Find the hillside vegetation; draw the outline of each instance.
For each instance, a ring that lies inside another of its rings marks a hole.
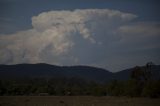
[[[17,95],[36,96],[41,95],[41,96],[45,95],[60,96],[109,96],[118,96],[139,97],[144,97],[159,98],[160,96],[160,79],[155,77],[153,73],[153,69],[157,66],[155,66],[151,64],[147,64],[146,66],[141,67],[137,66],[131,70],[130,74],[128,79],[124,80],[118,79],[120,80],[114,79],[106,80],[106,82],[101,80],[95,81],[96,79],[100,79],[100,76],[106,77],[101,73],[107,73],[107,76],[109,72],[104,72],[104,70],[103,69],[84,67],[79,67],[81,68],[76,67],[70,68],[79,70],[78,73],[73,73],[70,75],[76,75],[74,76],[59,76],[55,77],[55,74],[53,77],[38,77],[43,74],[35,74],[30,78],[17,78],[12,79],[9,77],[8,79],[4,79],[0,80],[0,95],[3,96],[13,96]],[[85,72],[85,73],[90,75],[85,75],[87,76],[91,76],[87,79],[84,78],[85,74],[79,72],[83,72],[88,70],[91,69],[89,72]],[[102,70],[99,73],[95,70]],[[36,75],[39,76],[37,77],[32,77]],[[97,73],[98,77],[95,77]],[[84,69],[84,70],[80,70],[80,69]],[[15,69],[18,67],[14,68]]]

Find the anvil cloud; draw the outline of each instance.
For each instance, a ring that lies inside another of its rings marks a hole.
[[[137,60],[141,65],[145,61],[151,61],[160,62],[158,57],[157,59],[158,54],[160,51],[159,42],[160,36],[160,25],[156,23],[135,22],[137,17],[135,14],[127,13],[115,10],[103,9],[77,9],[72,11],[70,10],[64,10],[44,12],[32,17],[32,29],[17,32],[12,34],[6,35],[0,35],[0,64],[8,64],[31,63],[46,63],[60,65],[92,65],[107,68],[114,71],[123,66],[125,67],[125,64],[130,64],[137,63]]]

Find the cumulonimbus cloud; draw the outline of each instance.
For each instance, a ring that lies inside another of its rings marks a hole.
[[[102,9],[78,9],[73,11],[69,10],[64,10],[44,12],[32,17],[32,24],[33,28],[28,30],[18,32],[13,34],[7,35],[0,35],[0,64],[7,64],[28,63],[32,63],[43,62],[53,64],[67,65],[80,64],[97,64],[101,63],[103,67],[109,59],[105,56],[108,56],[116,44],[122,45],[119,49],[123,49],[123,43],[128,41],[125,39],[134,38],[134,34],[136,30],[138,36],[134,39],[138,39],[140,36],[145,35],[146,30],[150,32],[155,35],[160,32],[155,33],[159,28],[152,26],[149,29],[154,30],[152,32],[147,29],[149,27],[144,27],[143,25],[139,24],[134,25],[130,25],[131,21],[137,17],[136,15],[128,13],[121,12],[116,10]],[[138,32],[136,27],[140,27],[139,29],[143,29]],[[140,35],[143,31],[144,34]],[[133,37],[128,37],[130,35]],[[103,58],[106,57],[106,60]]]

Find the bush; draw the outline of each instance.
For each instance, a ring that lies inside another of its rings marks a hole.
[[[160,97],[160,81],[150,81],[146,83],[144,87],[142,92],[142,96],[147,97],[155,98]]]

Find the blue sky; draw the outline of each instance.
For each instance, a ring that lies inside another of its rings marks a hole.
[[[137,65],[144,65],[147,61],[152,61],[157,64],[160,64],[160,56],[158,55],[160,52],[159,42],[160,34],[159,30],[160,28],[160,17],[159,13],[160,9],[160,0],[0,0],[0,50],[1,58],[0,64],[34,63],[41,62],[45,62],[50,64],[65,65],[91,65],[100,67],[108,69],[114,72]],[[70,20],[72,17],[64,15],[69,12],[72,15],[80,17],[83,17],[84,20],[81,22],[85,25],[76,27],[80,23],[70,26],[71,30],[66,28],[69,22],[75,22],[75,20]],[[58,35],[55,41],[49,41],[48,37],[49,37],[54,33],[59,33],[63,35],[61,41]],[[52,28],[56,26],[59,19],[61,19],[60,23],[64,21],[58,29]],[[92,20],[96,20],[98,22],[93,25],[85,21],[87,18],[92,24]],[[112,20],[107,20],[110,14],[116,14]],[[32,46],[28,47],[28,45],[32,43],[30,39],[35,39],[36,44],[33,43],[33,48]],[[49,43],[44,43],[44,48],[39,50],[41,42],[51,42]],[[48,31],[54,31],[45,37],[41,33],[49,33]],[[99,24],[104,22],[106,24],[103,24],[101,30],[99,30]],[[125,16],[124,20],[118,18],[121,18],[121,14]],[[106,18],[107,19],[102,21],[97,20],[102,18]],[[46,19],[42,20],[41,16],[47,17]],[[20,42],[18,41],[23,41],[27,37],[28,41]],[[37,40],[41,36],[43,40]],[[99,16],[94,15],[98,13],[101,16]],[[36,38],[35,36],[39,34],[40,36]],[[61,14],[56,16],[57,12]],[[42,21],[46,21],[46,23],[41,23]],[[51,26],[50,22],[55,25]],[[132,39],[136,41],[132,43]],[[40,33],[39,29],[43,31]],[[90,8],[91,10],[85,10]],[[56,19],[54,21],[50,19]],[[64,16],[68,19],[67,21]],[[84,13],[85,15],[80,14]],[[92,10],[95,14],[93,14]],[[70,35],[66,35],[69,33]],[[119,11],[120,13],[116,12]]]

